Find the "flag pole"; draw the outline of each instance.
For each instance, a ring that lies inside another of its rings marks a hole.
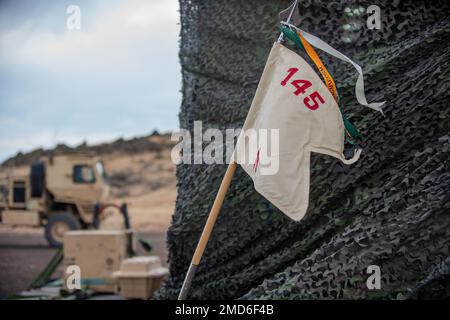
[[[178,297],[178,300],[185,300],[187,296],[197,268],[199,264],[213,229],[215,223],[221,208],[227,191],[231,183],[232,178],[235,172],[237,165],[235,161],[231,160],[224,176],[207,220],[195,251]],[[291,9],[285,23],[289,23],[298,4],[298,0],[295,0],[291,6],[284,11]],[[283,41],[283,33],[281,33],[277,41],[279,43]]]
[[[229,165],[224,176],[207,220],[193,256],[192,260],[187,273],[177,300],[185,300],[189,291],[196,270],[199,264],[211,234],[212,230],[217,218],[221,208],[227,191],[231,183],[232,178],[235,172],[237,166],[236,162],[232,161]]]

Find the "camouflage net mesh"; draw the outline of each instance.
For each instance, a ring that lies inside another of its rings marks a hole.
[[[319,53],[335,78],[345,105],[345,113],[365,135],[363,157],[355,164],[347,167],[331,157],[313,154],[312,161],[310,205],[307,215],[300,223],[292,222],[255,191],[250,178],[239,167],[236,173],[190,292],[190,299],[224,299],[387,298],[421,298],[450,296],[450,190],[449,155],[450,151],[449,120],[450,3],[446,1],[377,1],[381,8],[382,30],[367,29],[365,9],[373,3],[360,1],[324,1],[301,1],[302,28],[318,36],[362,65],[366,75],[366,88],[369,101],[388,101],[385,107],[385,117],[357,104],[353,90],[356,74],[349,65]],[[278,36],[277,16],[291,1],[181,0],[181,39],[180,56],[183,72],[183,100],[179,116],[181,127],[192,130],[194,120],[203,120],[203,128],[233,128],[242,126],[271,46]],[[160,299],[173,299],[177,296],[196,245],[227,165],[178,165],[178,196],[173,221],[168,233],[170,277],[156,296]],[[381,290],[368,290],[366,284],[368,265],[378,265],[381,269]]]

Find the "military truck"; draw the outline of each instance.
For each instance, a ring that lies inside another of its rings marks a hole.
[[[2,224],[15,226],[19,225],[34,226],[44,226],[45,236],[50,246],[61,247],[64,233],[68,230],[87,229],[99,218],[94,215],[96,206],[106,200],[109,192],[109,186],[105,183],[103,165],[100,159],[92,154],[82,153],[73,153],[69,154],[55,154],[41,159],[28,167],[3,168],[0,174],[0,214]]]

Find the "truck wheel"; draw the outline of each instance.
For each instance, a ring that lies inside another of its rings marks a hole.
[[[76,230],[81,229],[81,225],[77,218],[73,215],[69,213],[64,212],[60,213],[54,214],[50,216],[47,223],[45,227],[45,235],[46,239],[51,246],[59,248],[63,246],[63,235],[66,231],[71,230]]]

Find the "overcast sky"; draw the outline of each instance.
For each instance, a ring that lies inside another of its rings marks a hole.
[[[0,1],[0,162],[19,151],[29,151],[38,147],[49,147],[61,142],[75,146],[85,140],[90,144],[125,137],[148,134],[154,130],[169,131],[177,127],[178,123],[177,115],[181,99],[181,77],[178,56],[179,18],[178,0],[70,0],[18,0]],[[70,15],[65,12],[69,5],[78,5],[81,11],[81,30],[67,30],[66,23]]]

